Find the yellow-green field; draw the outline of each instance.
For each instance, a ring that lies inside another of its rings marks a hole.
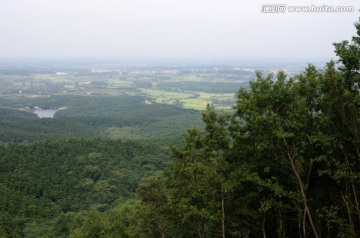
[[[231,100],[234,98],[234,94],[230,93],[217,94],[198,92],[172,92],[155,89],[140,89],[144,94],[153,98],[156,103],[169,104],[174,105],[177,101],[182,103],[184,108],[194,109],[199,110],[205,110],[207,105],[212,103],[212,100],[217,100],[222,101]],[[222,109],[231,109],[227,106],[216,105],[217,108]]]
[[[154,89],[141,89],[142,92],[149,96],[157,98],[170,99],[182,99],[189,98],[195,95],[194,94],[194,93],[173,92],[166,91]]]
[[[211,101],[203,99],[184,99],[186,100],[182,100],[184,108],[187,108],[199,110],[205,110],[207,105],[207,104],[211,104]]]

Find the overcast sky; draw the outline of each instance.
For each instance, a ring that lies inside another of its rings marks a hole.
[[[236,60],[257,59],[261,60],[284,59],[327,59],[334,58],[332,43],[351,38],[355,31],[353,24],[359,18],[360,1],[346,0],[301,1],[253,0],[249,1],[235,0],[0,0],[0,59],[29,59],[33,58],[70,59],[163,59]],[[288,12],[274,14],[261,12],[262,4],[287,3],[287,6],[294,5],[307,6],[305,5],[354,6],[356,11],[350,13],[292,13]]]

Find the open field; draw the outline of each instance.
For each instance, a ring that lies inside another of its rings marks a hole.
[[[26,73],[16,71],[4,74],[0,71],[0,95],[4,96],[21,97],[25,97],[57,95],[90,95],[117,96],[125,94],[132,95],[144,96],[149,98],[148,103],[158,103],[199,110],[204,110],[207,104],[212,104],[218,109],[230,109],[234,101],[235,92],[241,87],[245,85],[254,75],[246,71],[228,69],[208,68],[210,67],[196,69],[183,67],[165,68],[140,68],[118,69],[114,68],[110,70],[103,66],[98,65],[94,66],[89,65],[87,69],[83,67],[78,69],[74,68],[68,70],[64,69],[59,72],[55,69],[47,68],[44,72],[27,70]]]

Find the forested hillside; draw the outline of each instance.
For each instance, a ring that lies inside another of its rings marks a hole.
[[[104,211],[110,208],[115,204],[134,198],[134,192],[141,177],[150,175],[155,171],[163,169],[168,159],[168,152],[152,145],[147,145],[134,142],[126,142],[95,139],[74,139],[72,140],[44,141],[25,145],[13,144],[0,146],[0,185],[1,189],[0,218],[0,231],[1,237],[39,237],[66,237],[69,231],[58,227],[57,222],[65,214],[75,214],[79,217],[91,210]]]
[[[34,98],[14,97],[0,98],[0,107],[9,107],[7,108],[0,108],[0,142],[26,142],[47,139],[90,137],[96,137],[127,140],[132,139],[138,139],[169,140],[175,143],[181,140],[181,134],[190,126],[202,127],[202,123],[200,119],[197,111],[166,105],[151,103],[153,104],[146,103],[147,98],[127,95],[121,96],[79,96],[61,95],[63,96],[40,97]],[[67,108],[62,110],[57,111],[53,119],[45,118],[40,119],[30,112],[15,110],[13,109],[32,110],[35,106],[44,109],[52,109]]]
[[[209,104],[200,123],[198,112],[174,106],[156,104],[144,97],[134,96],[76,96],[62,95],[47,97],[0,97],[0,112],[0,237],[62,237],[85,238],[95,237],[174,238],[197,237],[202,238],[233,237],[360,237],[360,23],[355,23],[357,34],[352,40],[334,44],[338,60],[329,62],[321,70],[310,64],[302,73],[291,77],[283,71],[268,75],[258,72],[247,88],[239,88],[233,110],[219,111]],[[28,110],[36,107],[56,109],[67,108],[58,111],[53,119],[38,119],[31,113],[17,110]],[[178,138],[188,128],[180,144]]]

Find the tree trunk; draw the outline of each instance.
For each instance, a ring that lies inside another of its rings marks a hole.
[[[314,236],[317,238],[319,237],[314,223],[311,215],[310,210],[308,206],[306,193],[304,187],[304,185],[302,181],[299,173],[296,167],[294,159],[291,155],[289,151],[287,142],[285,138],[283,139],[287,150],[287,154],[291,167],[296,178],[300,189],[300,193],[303,199],[304,209],[307,215],[312,229],[314,233]]]
[[[221,221],[222,219],[222,238],[225,238],[226,237],[225,232],[225,204],[223,203],[225,203],[223,187],[222,185],[221,192],[221,205],[222,217]]]
[[[357,197],[357,195],[354,183],[352,181],[352,189],[354,197],[355,202],[355,206],[358,217],[358,222],[360,222],[360,210],[359,203]]]
[[[277,234],[278,238],[282,238],[287,236],[285,236],[284,223],[283,218],[281,213],[282,212],[278,211],[277,222],[278,226],[277,230]]]
[[[262,225],[263,237],[264,238],[268,237],[266,235],[266,230],[265,226],[266,224],[266,214],[264,214]]]
[[[204,234],[203,236],[203,227],[200,221],[198,221],[195,217],[194,222],[198,236],[199,238],[203,238]]]
[[[304,209],[303,213],[302,222],[302,226],[304,238],[308,237],[307,236],[306,229],[306,210]]]
[[[358,200],[356,191],[354,182],[352,181],[351,180],[351,185],[352,191],[354,198],[355,204],[355,208],[358,218],[359,222],[360,220],[360,209]],[[351,168],[350,163],[347,156],[345,156],[346,161],[350,169],[350,174],[352,178],[353,176],[353,172]],[[359,153],[358,149],[356,147],[357,152]],[[359,156],[360,158],[360,155]]]
[[[346,205],[348,217],[350,227],[351,231],[352,237],[356,237],[354,226],[354,224],[352,218],[351,210],[349,202],[347,196],[344,196],[342,192],[341,191],[341,195],[345,205]]]

